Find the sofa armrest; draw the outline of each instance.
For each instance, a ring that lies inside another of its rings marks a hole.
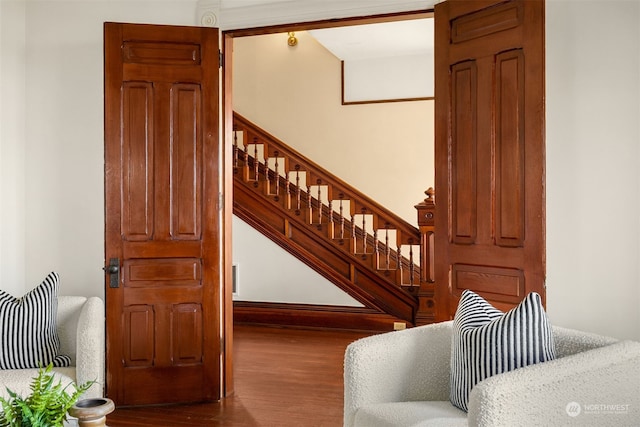
[[[76,381],[78,385],[82,384],[88,381],[97,381],[83,396],[84,398],[99,397],[103,397],[105,369],[105,311],[103,301],[97,297],[92,297],[87,299],[81,310],[78,322],[76,340]]]
[[[345,352],[344,387],[344,426],[352,426],[357,409],[365,405],[388,402],[426,400],[448,400],[451,341],[451,321],[398,331],[390,332],[361,339],[349,345]]]
[[[492,377],[478,383],[471,391],[469,405],[469,425],[488,426],[538,425],[615,426],[640,425],[640,342],[622,341],[610,345],[519,369]]]
[[[601,347],[607,346],[619,341],[618,339],[577,330],[556,326],[552,326],[556,352],[556,357],[559,358],[571,355]]]

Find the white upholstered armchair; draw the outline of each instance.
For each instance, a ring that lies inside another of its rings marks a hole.
[[[97,381],[81,398],[102,397],[104,388],[105,356],[105,311],[103,301],[98,297],[66,296],[58,296],[57,327],[60,340],[60,353],[71,357],[71,365],[67,367],[57,367],[53,368],[56,378],[61,380],[64,385],[72,381],[79,384],[89,381]],[[38,369],[14,369],[10,370],[0,370],[0,395],[7,398],[6,387],[24,397],[30,394],[29,386],[32,380],[38,373]]]
[[[451,426],[640,426],[640,342],[620,341],[610,338],[557,327],[553,328],[556,350],[556,359],[497,375],[480,382],[471,390],[468,414],[454,406],[449,402],[452,322],[445,322],[368,337],[352,343],[346,350],[344,380],[344,426],[382,427],[401,426],[421,427],[428,426],[446,427]]]

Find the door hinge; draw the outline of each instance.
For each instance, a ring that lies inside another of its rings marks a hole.
[[[224,55],[220,49],[219,51],[219,68],[222,68],[224,63]]]
[[[219,194],[218,207],[219,211],[222,211],[224,206],[224,195],[221,191]]]

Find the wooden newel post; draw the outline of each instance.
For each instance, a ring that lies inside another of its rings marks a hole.
[[[415,325],[422,325],[435,322],[435,301],[434,297],[435,285],[435,250],[434,246],[435,234],[434,218],[435,216],[435,190],[431,187],[424,193],[428,196],[422,202],[415,206],[417,210],[418,222],[421,238],[420,268],[421,272],[420,283],[420,288],[418,292],[419,305],[415,318]]]

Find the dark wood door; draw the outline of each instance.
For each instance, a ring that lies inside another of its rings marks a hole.
[[[544,134],[544,4],[543,0],[483,1],[450,1],[435,5],[436,106],[435,145],[437,206],[435,221],[437,258],[436,279],[437,319],[444,320],[451,318],[455,312],[461,291],[470,289],[482,295],[502,310],[507,310],[522,300],[529,291],[537,291],[545,299],[545,269]]]
[[[106,279],[107,334],[107,394],[118,406],[219,400],[221,392],[221,275],[220,226],[222,184],[219,127],[219,51],[218,29],[106,23],[104,27],[105,81],[105,234],[107,263],[113,259],[120,268],[118,281],[109,273]]]

